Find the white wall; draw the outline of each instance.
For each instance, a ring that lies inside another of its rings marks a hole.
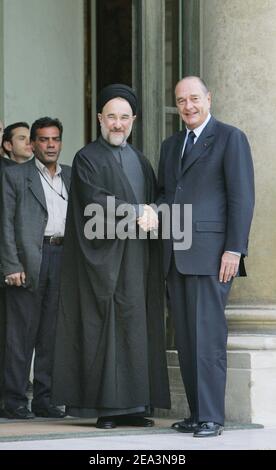
[[[4,88],[2,108],[6,125],[13,122],[22,120],[32,123],[35,119],[47,115],[60,118],[64,126],[63,149],[60,160],[64,162],[71,163],[74,154],[84,143],[84,73],[83,60],[84,41],[83,18],[83,0],[2,0],[3,6],[2,24],[0,28],[3,32],[3,68]]]

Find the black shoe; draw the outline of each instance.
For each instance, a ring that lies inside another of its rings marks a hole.
[[[141,416],[127,415],[123,415],[119,416],[113,418],[115,419],[117,425],[124,426],[145,427],[153,427],[155,423],[152,419],[149,419]]]
[[[48,407],[43,408],[39,408],[33,407],[32,409],[36,417],[53,418],[58,418],[60,419],[65,417],[66,415],[66,413],[61,410],[53,405],[49,405]]]
[[[14,409],[12,409],[5,407],[4,412],[4,416],[9,419],[33,419],[36,417],[35,416],[27,407],[27,406],[22,405],[24,406],[20,406]]]
[[[196,428],[194,432],[193,437],[213,437],[218,436],[222,434],[224,428],[222,425],[212,422],[204,422],[199,424]]]
[[[180,421],[173,423],[171,427],[175,430],[179,432],[186,433],[194,433],[195,430],[198,425],[198,423],[197,423],[190,418],[188,418],[181,421]]]
[[[114,417],[110,417],[106,416],[107,417],[99,417],[96,424],[96,427],[102,429],[111,429],[116,428],[116,423],[114,419]]]

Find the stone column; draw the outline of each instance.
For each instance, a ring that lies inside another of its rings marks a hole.
[[[246,262],[248,277],[244,279],[237,279],[234,284],[227,313],[229,328],[228,357],[228,377],[226,401],[226,418],[231,421],[267,423],[276,424],[276,186],[275,182],[276,168],[276,134],[275,127],[276,105],[276,2],[272,0],[206,0],[201,2],[201,72],[213,95],[212,111],[216,118],[245,130],[250,142],[254,161],[256,182],[256,209],[250,237],[249,256]]]
[[[142,112],[142,119],[138,119],[133,135],[133,142],[142,149],[143,153],[148,157],[155,169],[158,167],[160,144],[164,137],[165,121],[165,117],[163,112],[165,105],[165,70],[164,66],[165,48],[165,32],[164,28],[165,8],[165,0],[133,0],[133,60],[132,64],[133,70],[133,85],[137,92]]]

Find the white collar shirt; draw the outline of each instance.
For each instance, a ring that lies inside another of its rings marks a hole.
[[[195,133],[194,144],[195,144],[199,137],[202,132],[208,123],[211,118],[211,114],[209,113],[205,121],[198,127],[194,129],[193,128],[194,135]],[[186,134],[182,150],[182,155],[183,155],[186,144],[188,137],[188,136],[191,131],[191,129],[188,129],[186,126]]]
[[[44,193],[46,201],[48,215],[48,219],[45,231],[44,236],[50,236],[54,235],[59,236],[64,236],[66,216],[68,200],[68,195],[62,176],[62,167],[57,163],[55,175],[52,177],[47,167],[36,158],[35,163],[38,170]]]

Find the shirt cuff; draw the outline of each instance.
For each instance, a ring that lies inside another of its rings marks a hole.
[[[226,250],[226,252],[232,254],[236,255],[240,257],[241,255],[241,253],[239,252],[232,251]]]

